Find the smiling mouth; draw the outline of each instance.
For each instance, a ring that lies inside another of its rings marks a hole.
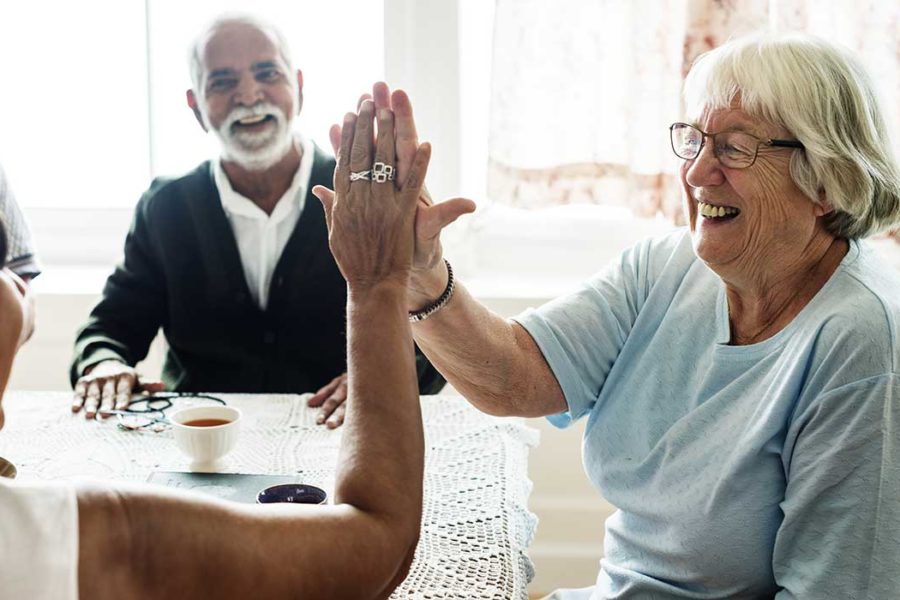
[[[235,128],[254,127],[276,120],[274,116],[270,114],[265,114],[261,115],[257,115],[245,117],[235,121],[231,126]]]
[[[736,208],[727,206],[718,206],[698,201],[697,204],[699,214],[706,219],[721,221],[731,220],[740,214],[740,210]]]

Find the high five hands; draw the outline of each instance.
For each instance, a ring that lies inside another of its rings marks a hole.
[[[424,186],[417,202],[414,225],[415,235],[413,257],[407,296],[408,310],[417,310],[435,300],[446,286],[448,274],[442,260],[442,249],[440,239],[440,231],[464,214],[473,212],[476,207],[474,201],[463,198],[454,198],[434,204]],[[372,96],[364,95],[360,100],[359,107],[361,111],[366,102],[373,102],[375,114],[379,114],[385,109],[393,113],[396,166],[395,185],[406,181],[414,161],[419,144],[412,106],[406,93],[401,90],[391,92],[384,82],[374,84]],[[330,132],[331,142],[337,156],[341,156],[342,125],[333,125]],[[334,192],[318,185],[313,191],[324,203],[330,201]]]
[[[398,90],[391,93],[387,85],[380,82],[374,85],[372,95],[366,94],[360,98],[357,115],[347,115],[343,125],[333,125],[330,131],[330,140],[339,163],[335,176],[335,190],[339,191],[350,171],[368,170],[372,164],[369,152],[375,132],[370,123],[377,120],[379,141],[383,144],[392,142],[394,148],[387,162],[396,166],[394,181],[396,189],[413,185],[418,191],[413,223],[414,237],[410,270],[406,279],[408,310],[414,311],[428,304],[438,297],[446,286],[448,275],[442,259],[440,231],[462,215],[475,211],[475,202],[457,197],[435,205],[421,180],[408,183],[409,176],[420,147],[411,104],[405,92]],[[344,420],[347,385],[346,374],[341,374],[308,400],[309,407],[321,407],[317,420],[331,428],[340,426]],[[329,223],[329,235],[334,225],[331,219],[336,192],[317,185],[312,191],[323,203]],[[377,222],[385,216],[371,211],[366,216],[378,229],[383,229],[383,224]],[[360,134],[367,136],[365,145]],[[340,168],[343,160],[346,173]],[[426,152],[430,159],[430,146]],[[382,160],[386,150],[382,149]]]

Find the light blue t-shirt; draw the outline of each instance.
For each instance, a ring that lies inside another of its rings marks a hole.
[[[684,230],[640,243],[576,292],[516,318],[536,341],[564,391],[569,411],[549,418],[560,428],[588,415],[582,456],[589,479],[618,510],[607,520],[604,556],[592,598],[900,598],[900,309],[900,276],[879,262],[866,245],[855,242],[830,280],[786,328],[767,340],[749,346],[731,346],[724,284],[693,252],[689,233]]]

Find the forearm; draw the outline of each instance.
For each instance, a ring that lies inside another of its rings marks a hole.
[[[457,282],[453,297],[445,307],[427,319],[413,325],[413,333],[417,343],[429,359],[456,389],[481,411],[494,415],[543,416],[565,410],[565,401],[560,387],[537,346],[523,328],[493,313],[473,298],[462,284]]]
[[[418,391],[415,374],[413,345],[404,303],[405,293],[401,286],[380,285],[365,291],[349,290],[347,303],[348,325],[348,406],[336,484],[336,501],[348,503],[361,509],[399,521],[400,526],[410,528],[409,534],[417,537],[422,503],[422,479],[424,447]]]
[[[382,598],[406,550],[393,542],[386,524],[350,506],[248,506],[170,490],[141,487],[106,488],[83,486],[78,491],[79,513],[79,586],[81,598],[124,598],[159,599],[214,597],[224,600],[234,598],[341,597]],[[347,556],[355,557],[335,570],[335,561]]]

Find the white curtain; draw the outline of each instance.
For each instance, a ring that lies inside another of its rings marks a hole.
[[[695,57],[735,36],[761,30],[806,31],[842,43],[858,52],[882,90],[889,119],[900,124],[900,2],[871,0],[612,0],[497,0],[494,32],[488,178],[489,196],[497,203],[515,207],[536,208],[578,203],[625,205],[641,216],[662,212],[678,220],[680,212],[676,177],[677,161],[670,151],[667,126],[681,117],[681,82]]]

